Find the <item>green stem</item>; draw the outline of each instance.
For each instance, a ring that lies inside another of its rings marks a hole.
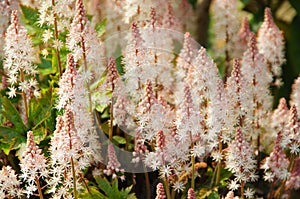
[[[169,184],[167,178],[167,176],[165,176],[165,180],[163,180],[163,181],[165,188],[167,199],[172,199],[171,196],[170,189],[169,188]]]

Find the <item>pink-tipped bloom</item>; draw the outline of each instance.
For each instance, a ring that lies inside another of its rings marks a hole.
[[[284,146],[288,146],[290,150],[290,153],[295,154],[297,154],[296,155],[300,153],[300,128],[298,120],[298,113],[295,105],[292,105],[290,109],[289,117],[287,125],[287,129],[284,133],[285,138],[283,143],[282,141],[282,145]]]
[[[177,81],[182,81],[187,75],[188,71],[191,66],[194,59],[197,55],[197,51],[198,51],[195,41],[192,38],[189,32],[186,32],[184,36],[184,40],[183,47],[180,52],[176,60],[177,62],[177,66],[178,70],[176,74],[177,76]]]
[[[239,31],[238,34],[239,39],[238,43],[237,48],[240,48],[239,52],[241,52],[241,54],[238,54],[238,57],[241,57],[243,53],[247,48],[247,44],[249,39],[249,36],[251,32],[249,25],[249,23],[248,18],[244,17]]]
[[[229,98],[228,102],[227,113],[228,115],[226,119],[228,126],[227,128],[230,130],[236,125],[242,126],[244,124],[241,124],[243,115],[245,114],[242,110],[241,105],[243,98],[242,90],[243,82],[243,78],[241,72],[241,67],[240,62],[238,59],[234,59],[233,62],[233,69],[231,73],[231,76],[227,79],[226,86],[227,97]]]
[[[261,167],[265,170],[265,174],[264,178],[266,181],[273,182],[275,179],[286,180],[288,179],[290,174],[289,175],[288,169],[289,161],[286,156],[283,148],[281,147],[282,137],[281,133],[278,133],[276,140],[276,142],[274,148],[269,157],[266,158],[264,163]]]
[[[243,98],[241,101],[241,107],[245,112],[245,121],[251,122],[252,124],[248,123],[248,125],[256,125],[250,128],[255,128],[268,125],[268,120],[267,114],[271,111],[272,103],[272,97],[270,93],[269,87],[272,82],[272,75],[268,68],[265,60],[262,54],[260,54],[257,48],[256,42],[256,38],[254,33],[250,33],[247,51],[244,52],[241,64],[241,73],[244,81],[242,86],[241,91]]]
[[[66,69],[63,74],[59,82],[59,89],[57,93],[59,98],[58,101],[57,108],[60,109],[65,108],[71,101],[74,97],[74,92],[75,80],[77,75],[76,64],[74,60],[74,56],[72,54],[68,54],[67,64]]]
[[[120,169],[121,165],[117,158],[113,144],[110,143],[108,146],[107,153],[108,159],[108,163],[105,170],[103,171],[105,175],[112,176],[113,179],[119,177],[122,179],[123,179],[126,177],[123,175],[124,171],[123,169]],[[121,177],[120,175],[121,173]]]
[[[165,190],[164,192],[164,187],[162,183],[158,183],[157,186],[156,191],[156,195],[155,199],[165,199],[166,197]]]
[[[77,133],[74,122],[74,115],[72,111],[69,106],[67,106],[63,116],[57,116],[56,129],[50,143],[51,143],[49,150],[51,154],[50,156],[51,170],[51,178],[47,180],[48,184],[50,188],[49,192],[53,193],[53,197],[71,197],[72,193],[73,185],[75,179],[73,179],[73,173],[75,173],[77,180],[82,174],[82,169],[86,168],[88,163],[85,157],[83,143]]]
[[[20,164],[22,175],[20,176],[23,180],[27,184],[25,192],[27,196],[28,197],[34,194],[37,189],[38,184],[37,184],[40,178],[47,178],[48,176],[48,170],[45,157],[44,156],[41,149],[36,145],[34,141],[33,133],[34,132],[30,131],[27,134],[27,140],[26,149],[24,153],[22,154],[22,158],[20,162]]]
[[[191,188],[188,190],[188,194],[187,199],[196,199],[196,195],[194,190],[192,189],[194,188]]]
[[[118,79],[119,79],[118,71],[117,71],[115,59],[112,56],[109,60],[108,67],[107,79],[107,83],[106,83],[108,87],[110,87],[112,92],[114,92],[115,87]]]
[[[236,189],[237,188],[231,185],[235,184],[235,182],[238,188],[240,186],[236,183],[255,181],[257,179],[257,175],[255,174],[256,166],[256,159],[255,161],[253,150],[250,144],[245,140],[244,136],[240,127],[236,129],[236,136],[234,140],[228,145],[228,150],[226,156],[226,168],[234,174],[235,178],[230,184],[229,187],[232,191]]]
[[[290,101],[290,106],[295,105],[298,113],[300,113],[300,75],[298,78],[294,80],[294,82],[292,86],[292,89],[290,97],[291,98]]]
[[[156,147],[157,151],[163,152],[164,149],[166,145],[165,137],[162,130],[160,130],[157,132],[156,139]]]
[[[172,6],[171,0],[169,0],[167,1],[166,10],[168,10],[164,13],[163,20],[163,27],[167,29],[174,30],[181,32],[182,32],[182,28],[180,23],[175,15],[174,10]]]
[[[287,106],[287,104],[285,98],[281,98],[279,101],[279,103],[277,109],[274,110],[272,116],[272,124],[271,124],[274,128],[279,129],[284,129],[286,124],[287,124],[288,119],[289,115],[289,110]]]
[[[82,61],[85,62],[87,66],[84,66],[85,80],[87,82],[91,80],[93,76],[97,77],[102,75],[104,71],[103,63],[101,58],[104,57],[102,44],[97,36],[97,32],[92,27],[85,14],[85,9],[82,0],[76,0],[76,13],[71,24],[70,32],[67,38],[67,45],[74,55],[74,59],[76,62],[80,60],[86,59]]]
[[[7,81],[9,84],[9,89],[8,93],[9,98],[15,97],[18,92],[22,92],[31,97],[32,93],[36,97],[40,96],[39,95],[38,83],[35,78],[35,76],[37,73],[37,67],[33,64],[36,60],[35,52],[32,46],[32,42],[28,36],[25,27],[21,26],[18,19],[17,13],[14,9],[11,14],[11,23],[8,27],[5,35],[4,56],[3,67],[8,77]]]
[[[264,55],[265,58],[268,62],[270,64],[271,70],[273,74],[276,78],[280,78],[282,69],[281,70],[281,65],[285,62],[284,55],[284,39],[283,34],[276,25],[273,20],[272,14],[270,8],[265,8],[264,19],[264,21],[260,27],[258,31],[258,35],[257,40],[259,52]]]

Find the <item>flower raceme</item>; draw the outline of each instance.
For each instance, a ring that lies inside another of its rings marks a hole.
[[[11,14],[11,23],[8,27],[5,35],[4,56],[4,60],[3,67],[6,72],[8,77],[7,81],[9,84],[9,90],[7,94],[11,98],[16,97],[16,95],[22,92],[29,97],[33,96],[38,97],[40,93],[37,80],[36,81],[35,75],[38,73],[37,68],[33,63],[36,61],[36,54],[32,46],[32,43],[30,39],[27,34],[27,30],[19,23],[17,11],[15,9]]]

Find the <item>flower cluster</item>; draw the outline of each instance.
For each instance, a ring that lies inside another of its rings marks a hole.
[[[27,140],[26,151],[23,153],[22,158],[20,164],[22,174],[20,177],[23,181],[27,183],[26,189],[25,192],[27,195],[27,197],[33,195],[36,190],[37,190],[38,188],[40,193],[41,189],[39,181],[40,178],[46,178],[49,176],[48,167],[46,161],[46,159],[43,154],[41,148],[40,150],[34,141],[33,133],[34,132],[30,131],[27,134]]]
[[[26,96],[30,97],[33,95],[37,98],[40,94],[37,81],[35,77],[37,73],[37,69],[33,64],[36,60],[36,56],[30,39],[27,34],[25,27],[21,26],[18,20],[17,11],[13,10],[11,16],[11,23],[7,29],[5,36],[4,55],[4,60],[3,67],[6,71],[8,76],[7,82],[9,83],[9,90],[7,94],[11,98],[16,97],[16,94],[23,92]]]

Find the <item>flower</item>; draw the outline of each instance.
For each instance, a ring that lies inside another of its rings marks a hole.
[[[22,26],[20,24],[18,20],[17,12],[15,9],[11,14],[11,23],[8,27],[5,35],[4,56],[3,67],[7,74],[8,78],[8,82],[10,85],[10,91],[7,93],[10,98],[15,97],[17,92],[21,92],[25,93],[30,98],[30,93],[34,93],[38,96],[39,91],[38,84],[33,85],[28,83],[30,81],[36,81],[35,76],[37,73],[37,67],[32,63],[37,60],[35,60],[35,52],[32,46],[32,43],[29,37],[28,37],[26,29]]]
[[[233,191],[237,190],[240,186],[240,184],[237,184],[239,183],[235,180],[234,180],[230,181],[230,182],[228,186],[228,188],[232,191]]]
[[[264,56],[271,68],[271,71],[276,78],[280,78],[281,74],[281,65],[285,62],[284,55],[284,46],[285,48],[283,34],[276,25],[273,20],[272,14],[270,8],[265,8],[264,17],[264,21],[261,25],[258,31],[258,34],[257,41],[259,52]]]
[[[292,86],[292,89],[290,97],[291,98],[289,103],[290,103],[291,107],[293,105],[295,105],[298,113],[300,113],[300,101],[299,103],[300,95],[300,75],[298,78],[294,80],[294,82]]]
[[[163,184],[162,183],[158,183],[157,186],[156,191],[156,195],[155,199],[165,199],[166,197]]]
[[[238,32],[239,25],[238,14],[239,16],[237,5],[237,0],[216,0],[212,6],[213,10],[213,17],[215,22],[214,25],[213,29],[215,34],[214,45],[216,53],[218,56],[225,55],[226,51],[229,55],[229,60],[234,57],[238,57],[236,55],[239,48],[235,47],[239,44],[237,43],[238,39],[239,38],[235,36]]]
[[[196,199],[196,195],[193,189],[194,188],[189,188],[188,193],[187,199]]]
[[[180,181],[176,181],[172,187],[173,187],[175,191],[179,192],[184,190],[185,188],[185,184],[184,183]]]
[[[256,167],[256,161],[254,158],[253,151],[251,146],[244,138],[242,131],[240,127],[239,126],[236,130],[236,134],[235,138],[228,146],[228,150],[226,154],[226,159],[225,164],[226,162],[226,168],[230,171],[235,175],[235,178],[230,186],[232,187],[231,190],[235,190],[232,188],[236,188],[237,184],[237,183],[246,182],[256,179],[252,177],[255,173]]]
[[[1,198],[5,198],[16,197],[21,198],[23,194],[23,190],[20,187],[21,184],[17,177],[17,175],[13,169],[9,166],[3,166],[1,170],[0,171],[0,196]]]
[[[61,109],[66,107],[74,97],[74,93],[75,79],[77,75],[76,64],[74,60],[74,56],[70,53],[68,56],[66,69],[63,74],[59,81],[59,89],[57,93],[59,98],[58,100],[57,109]]]
[[[247,198],[253,198],[255,193],[255,190],[251,189],[252,188],[247,188],[244,193],[244,196]]]
[[[27,140],[26,151],[22,154],[22,158],[20,162],[20,164],[22,175],[19,177],[27,184],[26,189],[27,197],[33,195],[36,190],[37,189],[33,187],[40,186],[38,182],[40,178],[47,178],[48,176],[48,170],[45,157],[44,156],[41,149],[40,150],[34,141],[33,133],[34,132],[30,131],[27,134]]]
[[[264,168],[265,174],[264,179],[270,182],[271,181],[273,181],[275,177],[276,178],[282,180],[288,179],[287,178],[287,177],[289,161],[286,156],[284,150],[281,146],[282,133],[278,133],[276,140],[276,142],[274,148],[269,157],[268,157],[264,160],[264,164],[262,166],[263,170]]]
[[[118,177],[122,178],[120,177],[124,178],[124,174],[123,176],[124,170],[119,168],[121,167],[121,165],[117,158],[113,145],[114,144],[109,143],[107,151],[108,161],[107,165],[105,170],[103,170],[104,174],[109,175],[107,176],[112,176],[113,179]],[[119,173],[121,173],[121,176],[119,176]]]

